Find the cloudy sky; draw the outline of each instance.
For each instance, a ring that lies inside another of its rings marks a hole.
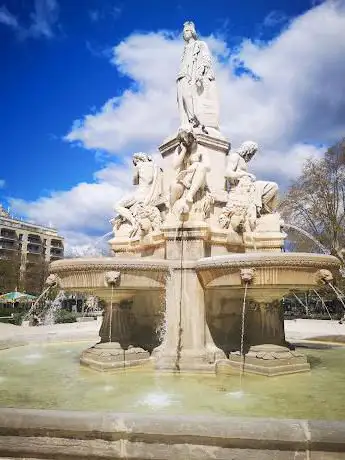
[[[221,105],[221,129],[235,147],[245,140],[256,140],[262,149],[253,163],[253,171],[262,178],[275,179],[284,187],[297,175],[305,158],[321,155],[326,147],[345,135],[345,1],[285,0],[217,0],[209,1],[173,0],[101,0],[0,0],[0,115],[1,137],[0,201],[16,215],[34,222],[56,226],[70,245],[83,244],[109,231],[113,205],[130,185],[130,156],[136,150],[156,152],[159,144],[178,129],[175,86],[175,77],[182,49],[181,26],[185,20],[194,20],[200,35],[206,40],[213,53]]]

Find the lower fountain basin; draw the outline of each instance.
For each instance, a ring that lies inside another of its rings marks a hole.
[[[0,351],[0,383],[1,405],[5,407],[86,411],[107,411],[128,412],[142,414],[157,414],[212,415],[339,420],[344,419],[345,407],[345,392],[343,382],[343,362],[345,358],[345,348],[337,347],[326,349],[303,349],[312,367],[312,373],[289,375],[268,381],[256,375],[244,376],[241,390],[237,371],[228,375],[206,375],[200,380],[200,376],[189,374],[155,374],[148,369],[127,368],[114,374],[96,372],[79,366],[79,354],[89,345],[85,341],[67,344],[61,343],[46,345],[31,345]]]

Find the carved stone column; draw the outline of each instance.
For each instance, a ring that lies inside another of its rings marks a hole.
[[[102,323],[99,334],[101,338],[101,342],[82,352],[80,363],[95,369],[104,371],[140,365],[148,362],[150,358],[149,352],[137,347],[132,347],[132,334],[134,323],[134,318],[131,312],[131,305],[129,302],[133,297],[134,293],[129,290],[120,290],[120,272],[105,272],[105,285],[111,289],[111,301],[107,303]]]
[[[161,370],[178,371],[190,371],[215,372],[215,366],[216,352],[223,353],[215,345],[208,331],[205,316],[205,309],[204,292],[194,268],[186,263],[181,267],[177,266],[172,269],[170,278],[166,286],[166,315],[167,329],[163,344],[153,353],[156,357],[156,367]]]
[[[310,367],[305,356],[300,352],[290,350],[286,345],[284,329],[284,314],[279,300],[265,301],[262,298],[257,301],[250,301],[247,312],[247,338],[249,349],[245,355],[244,364],[244,372],[272,376],[309,371]],[[232,367],[239,367],[241,362],[240,352],[230,353],[229,359]]]
[[[252,346],[262,344],[273,344],[282,346],[286,345],[284,327],[284,313],[279,300],[276,300],[270,303],[264,302],[258,302],[250,301],[248,308],[247,322],[248,332],[247,337],[248,345]]]
[[[99,333],[101,339],[101,343],[115,342],[120,344],[121,348],[126,349],[132,344],[132,334],[135,324],[135,319],[131,311],[131,303],[127,302],[117,302],[112,304],[108,303],[106,310],[104,314],[103,321]]]

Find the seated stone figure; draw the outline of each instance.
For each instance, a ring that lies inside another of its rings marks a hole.
[[[228,200],[226,205],[219,216],[218,220],[221,227],[231,230],[237,233],[249,232],[253,232],[256,226],[257,216],[255,203],[254,199],[255,195],[255,187],[254,183],[249,176],[244,176],[239,179],[238,185],[229,192]]]
[[[275,211],[277,204],[277,198],[278,186],[275,182],[265,181],[257,181],[255,176],[248,172],[247,164],[254,156],[258,149],[258,145],[254,142],[250,141],[246,141],[235,151],[229,153],[227,169],[225,175],[229,182],[231,189],[236,188],[241,178],[246,177],[250,178],[253,182],[255,186],[253,198],[258,218],[262,214],[267,214]]]
[[[175,178],[170,187],[170,209],[178,215],[185,214],[190,212],[193,202],[195,202],[197,193],[200,191],[206,192],[203,194],[208,197],[204,202],[205,212],[211,197],[207,192],[206,179],[206,175],[209,168],[206,158],[199,152],[197,140],[192,130],[180,129],[178,136],[179,144],[174,152],[173,166],[177,173]]]
[[[158,230],[161,222],[160,210],[156,207],[162,200],[162,176],[160,168],[157,166],[150,156],[145,153],[140,152],[133,155],[133,163],[134,167],[133,184],[137,186],[135,190],[123,198],[115,205],[114,209],[119,215],[111,221],[117,231],[124,222],[128,222],[131,227],[129,237],[134,237],[140,232],[147,233],[151,230]]]

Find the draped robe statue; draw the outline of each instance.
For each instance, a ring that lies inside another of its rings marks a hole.
[[[117,213],[118,217],[111,220],[115,227],[119,228],[123,222],[129,222],[131,226],[130,237],[134,236],[140,231],[149,230],[142,227],[147,223],[155,229],[157,229],[161,222],[160,212],[157,207],[162,201],[162,174],[160,169],[156,163],[152,160],[150,156],[145,153],[140,152],[133,155],[134,174],[133,175],[133,185],[137,186],[130,194],[124,197],[115,205],[114,209]]]
[[[254,156],[258,149],[258,145],[254,142],[250,141],[246,141],[235,151],[230,153],[228,159],[228,164],[225,176],[229,181],[232,188],[238,187],[240,181],[244,178],[249,178],[253,183],[253,197],[252,197],[258,216],[271,213],[275,211],[277,204],[278,186],[275,182],[265,181],[258,181],[254,175],[248,172],[247,164]]]
[[[183,36],[185,41],[185,45],[181,61],[180,69],[177,78],[177,97],[181,128],[188,130],[191,126],[195,128],[201,126],[206,133],[205,126],[219,130],[219,115],[218,100],[215,81],[215,76],[212,67],[211,55],[207,45],[204,41],[198,40],[194,25],[191,21],[184,24]]]

